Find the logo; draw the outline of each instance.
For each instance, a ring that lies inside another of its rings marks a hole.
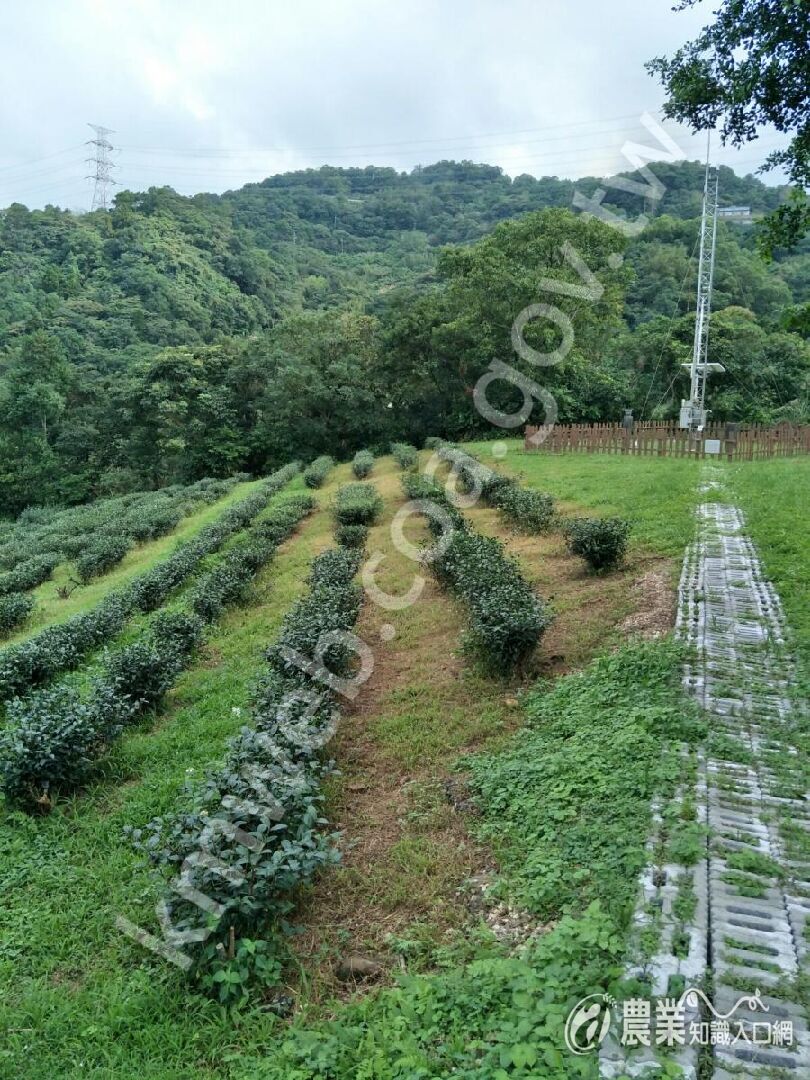
[[[630,998],[622,1001],[620,1011],[615,999],[609,995],[594,993],[580,1000],[569,1013],[564,1030],[565,1045],[574,1055],[582,1056],[598,1050],[610,1031],[613,1007],[622,1026],[617,1037],[624,1048],[676,1048],[688,1045],[711,1046],[732,1046],[744,1042],[752,1046],[789,1047],[794,1044],[793,1021],[789,1020],[762,1021],[752,1014],[769,1011],[757,988],[754,994],[741,996],[728,1012],[719,1012],[699,987],[689,987],[679,998],[665,997],[656,999]],[[735,1019],[735,1013],[742,1008],[747,1015]]]
[[[581,1056],[591,1052],[601,1045],[609,1030],[611,1021],[611,1007],[616,1004],[613,998],[605,994],[592,994],[580,1000],[569,1014],[565,1025],[564,1036],[566,1045],[571,1052]]]

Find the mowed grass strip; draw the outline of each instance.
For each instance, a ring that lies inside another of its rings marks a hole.
[[[50,579],[31,592],[37,606],[23,629],[4,638],[0,647],[24,640],[47,626],[65,621],[70,617],[93,607],[109,592],[128,583],[137,575],[149,569],[172,552],[178,544],[187,541],[216,519],[230,506],[238,502],[260,485],[262,480],[239,483],[226,496],[183,519],[171,534],[134,546],[115,569],[83,586],[79,586],[65,599],[59,598],[58,591],[61,587],[69,586],[75,574],[74,564],[70,561],[60,564]]]
[[[118,913],[155,932],[155,881],[122,834],[126,825],[138,826],[178,806],[184,784],[222,756],[227,738],[249,719],[244,707],[254,678],[264,667],[263,650],[273,639],[290,604],[301,593],[312,557],[331,545],[332,519],[324,509],[315,511],[256,579],[253,601],[228,613],[217,625],[196,665],[182,675],[156,722],[126,733],[108,759],[105,778],[93,789],[60,804],[47,820],[0,813],[0,1031],[0,1077],[38,1078],[88,1076],[171,1078],[223,1076],[223,1061],[236,1043],[258,1047],[269,1035],[275,1021],[259,1009],[250,1013],[243,1031],[212,1002],[192,993],[183,975],[134,944],[114,928]],[[343,466],[318,495],[323,505],[350,473]],[[284,492],[305,490],[299,477]]]

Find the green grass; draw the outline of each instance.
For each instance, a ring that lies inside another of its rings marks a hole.
[[[226,496],[183,519],[171,534],[136,546],[125,557],[120,564],[108,573],[74,590],[67,599],[60,599],[56,590],[69,583],[74,573],[74,565],[68,562],[58,565],[51,579],[31,591],[36,603],[36,608],[23,629],[2,640],[0,647],[28,638],[46,626],[62,622],[74,615],[94,607],[109,591],[126,585],[137,575],[146,571],[173,551],[178,543],[188,540],[221,515],[226,508],[241,500],[261,483],[261,480],[242,483],[233,488]]]
[[[706,733],[694,710],[685,704],[679,682],[681,650],[671,643],[633,645],[599,658],[583,671],[532,691],[524,700],[528,724],[504,752],[471,760],[473,784],[485,812],[480,834],[493,845],[502,876],[501,888],[546,922],[566,912],[578,915],[589,902],[599,900],[623,926],[629,919],[637,890],[636,877],[645,864],[650,802],[654,794],[667,797],[682,777],[685,761],[675,745],[683,741],[695,742]]]
[[[524,451],[522,440],[506,440],[508,451],[504,459],[495,459],[492,454],[492,441],[466,444],[486,464],[522,479],[527,486],[553,494],[563,513],[625,517],[634,524],[630,543],[655,550],[658,554],[680,556],[693,535],[699,463],[688,459],[672,458],[653,458],[600,454],[548,454],[541,451]]]
[[[810,679],[810,547],[806,522],[810,498],[810,459],[805,458],[767,460],[726,466],[725,486],[732,499],[744,512],[749,533],[758,551],[767,577],[775,586],[780,596],[806,681]]]

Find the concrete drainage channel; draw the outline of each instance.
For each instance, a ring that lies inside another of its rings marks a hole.
[[[778,596],[764,577],[755,549],[745,534],[742,513],[735,507],[710,500],[719,487],[708,469],[695,541],[686,552],[679,590],[678,634],[692,647],[692,659],[684,674],[684,684],[709,715],[709,736],[704,751],[694,760],[692,793],[699,820],[709,829],[706,856],[690,867],[655,863],[656,837],[668,808],[655,806],[650,865],[644,876],[635,927],[636,956],[646,931],[654,928],[655,952],[642,958],[629,973],[646,981],[652,999],[675,998],[687,987],[702,987],[707,998],[692,997],[682,1012],[683,1044],[677,1036],[666,1057],[680,1065],[686,1078],[799,1077],[810,1076],[810,1034],[794,990],[795,978],[807,963],[810,874],[807,846],[810,818],[796,749],[791,742],[792,709],[788,694],[794,667],[785,645],[784,620]],[[601,1049],[599,1070],[603,1078],[654,1075],[660,1071],[653,1011],[651,1046],[632,1049],[611,1036]],[[673,802],[680,807],[685,794],[680,791]]]

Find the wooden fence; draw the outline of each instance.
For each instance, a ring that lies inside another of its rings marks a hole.
[[[675,423],[635,422],[631,429],[617,423],[558,425],[548,428],[526,427],[524,445],[525,450],[552,453],[580,452],[709,458],[723,456],[729,460],[751,460],[774,457],[793,456],[810,453],[810,427],[786,423],[777,425],[711,423],[701,433],[692,434]]]

